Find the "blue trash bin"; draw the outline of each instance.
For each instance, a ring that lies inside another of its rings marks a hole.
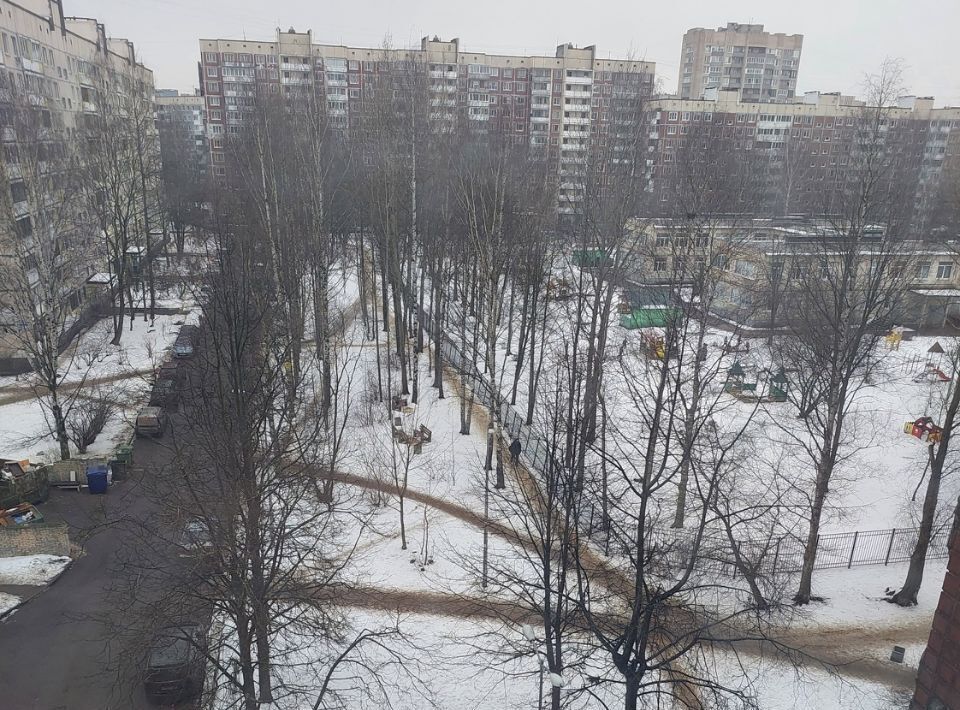
[[[108,466],[105,464],[89,465],[86,472],[88,488],[91,494],[106,494],[108,486]]]

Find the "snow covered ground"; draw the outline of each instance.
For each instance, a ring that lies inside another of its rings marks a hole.
[[[20,599],[13,595],[1,592],[0,593],[0,617],[19,605]]]
[[[42,586],[48,583],[64,570],[63,569],[70,563],[70,558],[43,554],[36,555],[0,558],[0,585]]]
[[[193,313],[187,315],[157,316],[152,324],[137,313],[134,320],[125,319],[123,336],[119,346],[109,344],[112,334],[112,319],[107,318],[100,321],[78,339],[75,354],[69,349],[63,357],[64,364],[70,366],[65,376],[65,388],[83,382],[83,396],[106,396],[118,404],[117,410],[95,442],[88,449],[87,455],[104,455],[129,439],[136,409],[147,396],[152,371],[161,363],[183,324],[196,321],[197,315]],[[0,457],[22,459],[40,462],[59,459],[55,438],[49,434],[52,427],[49,412],[32,394],[30,375],[0,378],[0,400],[19,400],[0,406]]]

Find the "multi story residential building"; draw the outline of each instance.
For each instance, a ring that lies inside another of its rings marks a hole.
[[[663,287],[688,289],[693,296],[709,268],[712,285],[711,314],[746,327],[783,326],[799,290],[816,287],[818,270],[835,268],[842,252],[831,248],[832,240],[842,238],[829,220],[798,218],[755,218],[733,216],[711,220],[689,220],[682,218],[637,221],[634,227],[638,239],[626,289],[633,306],[643,307],[648,293],[663,301]],[[896,324],[916,328],[940,328],[960,318],[960,253],[954,244],[943,245],[898,238],[879,226],[864,227],[858,263],[862,273],[870,273],[876,258],[883,259],[890,274],[904,291]]]
[[[745,102],[771,102],[788,100],[794,97],[802,47],[803,36],[798,34],[767,33],[762,24],[729,23],[717,29],[694,28],[687,31],[683,38],[677,94],[681,99],[699,99],[710,88],[735,89]]]
[[[201,95],[182,95],[176,90],[159,89],[156,93],[154,104],[156,109],[156,118],[162,156],[166,165],[166,158],[188,161],[201,175],[206,172],[209,149],[207,141],[206,115],[205,100]]]
[[[715,91],[708,98],[692,99],[665,97],[651,101],[650,189],[653,195],[653,214],[672,214],[677,193],[684,184],[684,161],[690,159],[686,149],[700,150],[706,144],[708,148],[735,151],[741,156],[751,156],[754,171],[763,177],[755,185],[757,192],[740,196],[742,201],[728,205],[728,211],[767,216],[794,214],[823,215],[829,208],[824,196],[842,179],[850,164],[851,151],[868,109],[862,101],[835,93],[807,92],[801,99],[775,104],[744,101],[737,89]],[[952,167],[960,165],[960,108],[934,108],[933,98],[902,97],[896,106],[883,109],[879,132],[884,143],[896,157],[900,187],[909,202],[910,221],[905,237],[928,238],[933,227],[931,216],[935,208],[942,176]]]
[[[37,186],[25,184],[32,172],[24,162],[32,158],[39,161],[40,170],[52,170],[58,155],[88,151],[87,135],[108,102],[117,107],[132,97],[142,102],[153,100],[153,79],[151,71],[138,62],[132,42],[108,36],[104,24],[95,19],[65,16],[62,0],[0,0],[0,84],[4,86],[0,109],[2,156],[17,222],[14,227],[6,217],[0,227],[0,255],[7,277],[13,273],[14,251],[29,269],[21,280],[38,289],[41,276],[32,266],[40,237],[34,223],[49,229],[50,221],[39,219],[49,196],[40,195]],[[77,195],[68,216],[61,216],[61,224],[71,223],[70,230],[51,235],[55,242],[57,280],[64,304],[78,314],[88,298],[87,278],[106,269],[101,228],[90,205]],[[11,278],[0,284],[0,372],[22,368],[24,357],[18,348],[16,333],[26,327],[23,314],[14,313]],[[83,319],[75,318],[70,320],[79,328]],[[67,264],[63,255],[71,255]]]
[[[322,97],[330,123],[345,130],[355,130],[363,115],[364,90],[379,74],[401,64],[425,73],[426,97],[434,120],[451,123],[459,121],[475,130],[500,132],[548,151],[555,157],[561,176],[573,165],[582,161],[591,136],[601,135],[611,119],[611,101],[624,92],[651,94],[656,66],[651,62],[598,58],[595,46],[577,48],[568,44],[558,46],[554,56],[522,55],[496,55],[462,51],[459,40],[422,39],[419,49],[372,49],[313,43],[312,33],[278,32],[273,42],[228,39],[200,39],[200,75],[205,98],[213,174],[224,174],[223,137],[238,130],[257,95],[310,88]],[[571,185],[560,188],[560,211],[571,211],[577,199],[577,187]]]

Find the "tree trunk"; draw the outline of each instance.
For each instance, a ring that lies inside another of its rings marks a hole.
[[[51,400],[51,413],[54,419],[56,437],[59,445],[61,460],[66,460],[70,458],[69,443],[69,439],[67,434],[65,418],[59,398],[59,394],[56,386],[49,388]]]
[[[819,542],[819,530],[823,507],[827,492],[829,476],[821,464],[816,484],[813,504],[811,508],[811,518],[807,541],[805,546],[798,593],[794,596],[794,602],[798,605],[808,604],[812,599],[812,578]]]

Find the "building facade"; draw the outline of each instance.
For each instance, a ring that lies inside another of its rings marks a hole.
[[[657,98],[651,102],[650,192],[654,195],[652,212],[669,215],[688,168],[689,150],[704,146],[735,152],[745,160],[749,158],[753,170],[763,177],[752,194],[742,195],[742,204],[731,204],[727,209],[768,216],[799,214],[822,216],[831,207],[823,199],[833,186],[840,184],[851,165],[851,153],[868,108],[862,101],[835,93],[807,92],[801,99],[775,104],[743,101],[738,90],[717,91],[715,97],[695,100],[672,97]],[[906,237],[927,238],[936,225],[932,223],[942,177],[960,164],[960,108],[934,108],[933,98],[902,97],[897,106],[883,109],[879,132],[886,148],[896,154],[898,178],[910,200],[910,224]]]
[[[951,710],[960,706],[960,534],[954,534],[951,543],[948,567],[942,586],[939,602],[926,648],[921,659],[915,693],[909,710]]]
[[[12,311],[15,261],[20,263],[20,282],[38,286],[39,272],[31,267],[40,235],[33,225],[50,223],[38,218],[37,205],[55,197],[39,195],[35,185],[29,185],[28,154],[50,166],[58,165],[56,158],[66,153],[80,154],[89,147],[85,137],[108,101],[115,107],[129,100],[150,101],[153,96],[153,73],[139,62],[131,41],[109,37],[104,24],[95,19],[65,16],[62,0],[0,0],[0,83],[4,87],[0,117],[4,125],[0,139],[12,209],[3,210],[16,216],[15,225],[6,216],[0,229],[0,258],[6,277],[0,288],[0,371],[9,370],[11,362],[22,359],[16,344],[16,330],[26,327],[21,316]],[[90,295],[84,284],[90,276],[106,269],[100,228],[93,209],[76,194],[66,217],[60,216],[61,223],[71,222],[70,230],[52,235],[59,262],[55,270],[64,302],[79,315]],[[31,131],[22,119],[28,111],[39,127]]]
[[[330,124],[348,131],[356,129],[363,117],[365,90],[379,75],[401,64],[422,73],[432,119],[441,124],[456,124],[478,131],[496,131],[534,147],[543,148],[555,157],[561,177],[568,167],[581,162],[592,138],[602,134],[611,120],[611,106],[622,93],[651,94],[656,66],[651,62],[598,58],[595,47],[578,48],[568,44],[558,46],[553,56],[527,55],[496,55],[463,51],[458,39],[443,41],[424,37],[418,49],[373,49],[314,43],[311,32],[278,31],[273,42],[228,39],[200,39],[200,80],[206,106],[213,174],[224,174],[224,137],[238,132],[257,95],[307,89],[320,96]],[[576,186],[561,187],[560,211],[573,210],[577,199]]]
[[[155,104],[157,127],[164,164],[173,160],[188,160],[198,173],[202,174],[206,173],[209,150],[207,137],[205,98],[199,95],[182,95],[176,90],[160,90],[156,91]]]
[[[788,100],[795,96],[803,39],[803,35],[765,32],[763,24],[728,23],[725,27],[714,29],[694,28],[687,31],[683,38],[677,94],[681,99],[700,99],[710,89],[734,89],[744,101],[763,103]]]

